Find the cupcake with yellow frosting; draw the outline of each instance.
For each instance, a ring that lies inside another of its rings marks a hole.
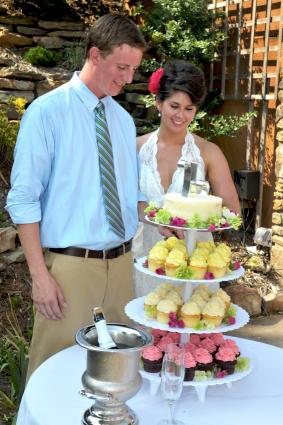
[[[226,261],[217,253],[215,252],[208,256],[207,261],[208,268],[208,272],[213,273],[214,277],[216,278],[220,278],[226,275],[227,267]]]
[[[204,279],[205,274],[207,270],[207,262],[205,257],[203,256],[197,255],[193,255],[190,260],[190,269],[193,271],[194,275],[193,279]]]
[[[197,303],[193,301],[189,301],[182,306],[180,314],[180,318],[184,321],[185,327],[193,328],[199,321],[201,317],[201,310]]]
[[[177,306],[173,301],[165,299],[164,299],[160,301],[157,306],[157,314],[156,318],[159,323],[167,324],[169,320],[169,314],[172,312],[177,314],[178,307]]]
[[[208,249],[210,253],[214,251],[215,247],[214,241],[212,240],[208,241],[197,241],[196,243],[196,247],[199,248],[204,248]]]
[[[223,302],[225,305],[225,311],[227,312],[230,307],[231,303],[231,297],[221,288],[220,288],[213,294],[212,299],[216,298],[220,298]]]
[[[165,240],[166,244],[166,246],[169,251],[170,251],[175,248],[176,245],[183,245],[185,248],[185,241],[174,236],[172,236]]]
[[[200,287],[196,288],[193,292],[193,295],[198,295],[202,297],[206,302],[208,301],[211,295],[211,291],[207,290],[202,287]]]
[[[173,289],[166,294],[166,299],[173,301],[177,306],[179,311],[183,304],[183,300],[179,293]]]
[[[207,302],[200,294],[196,293],[191,296],[190,301],[192,301],[196,303],[199,307],[201,311],[202,311]]]
[[[229,267],[232,257],[232,253],[230,247],[224,243],[221,243],[217,245],[214,252],[218,254],[225,260],[227,269],[228,272]]]
[[[197,248],[192,252],[192,256],[196,255],[203,256],[206,258],[208,257],[208,256],[211,252],[208,248],[204,247],[200,247],[198,248]]]
[[[185,256],[181,251],[177,249],[172,249],[174,250],[170,251],[166,259],[165,264],[165,271],[166,275],[171,277],[175,277],[176,271],[180,266],[186,266],[187,264],[185,257]]]
[[[174,250],[178,250],[182,252],[183,253],[186,260],[189,258],[188,252],[186,247],[182,242],[181,244],[181,240],[180,239],[180,243],[177,243],[174,248]]]
[[[154,246],[155,247],[159,247],[157,246],[162,247],[163,247],[167,249],[168,249],[167,245],[166,240],[161,240],[157,242],[156,243]]]
[[[160,295],[161,299],[166,297],[166,294],[174,288],[175,287],[171,284],[166,282],[164,282],[155,289],[154,292],[158,293]]]
[[[161,299],[159,294],[158,294],[155,292],[150,292],[144,299],[144,309],[145,317],[148,319],[155,319],[157,314],[157,305]]]
[[[216,326],[220,326],[224,317],[225,313],[225,305],[217,300],[215,299],[211,299],[205,306],[202,312],[202,318],[209,324]]]
[[[153,272],[155,272],[157,268],[162,268],[164,267],[166,258],[168,254],[168,249],[164,247],[160,246],[155,246],[149,251],[148,260],[148,268]]]

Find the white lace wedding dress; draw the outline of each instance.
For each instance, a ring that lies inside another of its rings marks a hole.
[[[160,176],[157,167],[157,162],[156,158],[157,152],[158,129],[149,138],[145,144],[141,148],[139,153],[140,165],[140,191],[147,197],[148,201],[152,201],[156,202],[158,206],[162,206],[163,202],[164,190],[161,184]],[[133,242],[133,253],[135,258],[147,255],[150,248],[159,240],[163,239],[159,232],[157,227],[149,224],[139,223],[138,230]],[[205,180],[205,167],[204,162],[200,154],[200,150],[195,143],[193,135],[188,132],[185,139],[185,142],[182,148],[181,159],[186,161],[198,163],[197,174],[197,180]],[[136,297],[142,296],[153,290],[161,281],[138,271],[135,268],[134,275],[134,284]],[[183,187],[184,169],[177,166],[167,192],[181,192]]]

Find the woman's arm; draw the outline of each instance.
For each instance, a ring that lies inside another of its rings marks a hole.
[[[207,177],[209,181],[211,188],[213,194],[222,198],[223,200],[223,205],[226,206],[233,211],[240,214],[241,210],[237,192],[233,181],[231,175],[228,163],[224,155],[218,146],[195,135],[197,145],[200,149],[206,168]]]

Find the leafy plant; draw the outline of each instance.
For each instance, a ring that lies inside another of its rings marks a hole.
[[[220,49],[221,44],[225,37],[224,32],[219,28],[216,32],[212,26],[212,22],[220,16],[207,9],[207,0],[153,0],[153,8],[150,10],[143,5],[143,2],[139,2],[133,9],[133,15],[140,18],[143,23],[141,28],[149,42],[153,51],[153,55],[163,60],[170,58],[177,58],[187,60],[199,65],[207,61],[215,60],[214,53]]]
[[[6,162],[12,160],[12,154],[16,140],[18,132],[19,125],[19,121],[12,121],[8,119],[8,109],[4,108],[0,110],[0,163],[2,164]],[[27,100],[23,98],[9,97],[8,105],[15,108],[19,115],[21,117],[24,112],[24,110]]]
[[[214,94],[214,98],[210,97],[209,101],[205,103],[204,107],[197,112],[192,123],[190,124],[189,129],[192,133],[196,133],[208,140],[212,140],[220,136],[234,137],[237,135],[237,131],[247,125],[251,119],[257,116],[257,112],[255,111],[245,113],[241,115],[229,115],[213,114],[213,109],[221,103],[220,95]],[[155,102],[155,98],[152,94],[140,96],[146,108],[154,106]],[[144,126],[143,129],[142,134],[155,130],[159,124],[159,119],[150,125]]]
[[[25,54],[24,57],[27,61],[33,65],[44,66],[49,67],[54,66],[58,63],[61,58],[61,54],[59,52],[55,52],[41,46],[36,46],[38,47],[33,47],[28,50]]]
[[[84,56],[85,50],[81,43],[79,43],[73,47],[68,47],[64,49],[62,61],[62,66],[67,69],[72,71],[79,70],[81,69],[84,62]]]
[[[10,306],[10,311],[7,317],[9,326],[7,327],[6,334],[0,339],[0,370],[2,377],[6,379],[7,384],[5,388],[0,389],[0,408],[10,413],[6,414],[6,420],[11,419],[15,414],[18,408],[24,390],[25,384],[28,361],[28,353],[30,342],[31,331],[27,329],[27,336],[22,332],[15,310],[19,300],[11,298],[9,298]],[[31,305],[28,314],[33,318]]]

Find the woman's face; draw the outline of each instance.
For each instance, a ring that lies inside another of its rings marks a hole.
[[[187,127],[192,121],[197,111],[197,107],[193,105],[189,95],[181,91],[179,91],[174,93],[169,97],[163,101],[156,100],[156,105],[161,115],[161,125],[163,125],[170,130],[177,133],[178,132],[186,131]]]

